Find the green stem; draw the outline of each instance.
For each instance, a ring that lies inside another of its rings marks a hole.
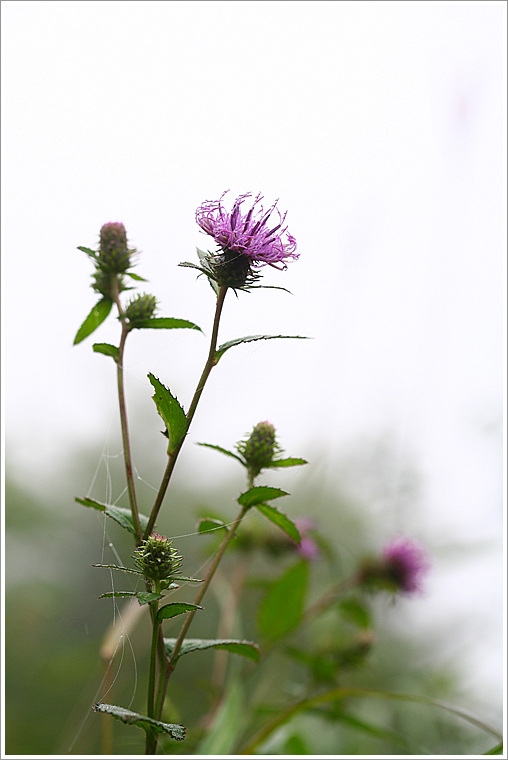
[[[119,296],[119,288],[118,277],[116,277],[114,282],[115,294],[115,302],[117,306],[120,319],[122,323],[122,329],[119,347],[119,355],[117,361],[117,380],[120,414],[122,437],[125,467],[128,493],[134,527],[136,532],[138,545],[142,539],[142,531],[140,522],[134,483],[132,461],[130,447],[125,397],[123,364],[125,344],[129,329],[128,325],[124,322],[124,313]]]
[[[155,691],[156,671],[157,649],[159,640],[160,624],[157,620],[158,600],[150,604],[152,619],[152,635],[149,668],[149,675],[147,699],[147,716],[151,718],[155,718]],[[155,754],[157,743],[157,734],[147,731],[146,738],[145,754]]]
[[[187,615],[168,662],[164,678],[159,678],[159,687],[156,702],[156,711],[157,717],[159,720],[169,679],[176,666],[177,659],[188,630],[194,617],[196,610],[191,610]],[[220,562],[227,548],[234,536],[236,531],[249,507],[242,507],[237,517],[226,533],[215,555],[206,577],[194,600],[194,604],[199,605],[203,598],[208,588]]]
[[[146,530],[145,529],[144,538],[148,538],[152,531],[159,513],[164,498],[180,451],[189,429],[206,382],[212,369],[216,362],[216,352],[218,335],[219,323],[223,305],[227,290],[227,286],[221,286],[217,298],[216,308],[213,325],[210,347],[207,359],[186,416],[187,420],[185,434],[177,448],[169,457],[168,461],[155,502],[150,515]]]

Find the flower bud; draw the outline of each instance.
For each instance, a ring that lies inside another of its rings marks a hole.
[[[116,222],[110,222],[103,225],[100,231],[100,245],[97,260],[97,265],[101,271],[109,273],[121,273],[126,271],[129,267],[131,263],[130,258],[132,253],[134,253],[134,249],[129,249],[127,245],[127,236],[125,227],[122,223]]]
[[[147,294],[143,294],[135,297],[128,303],[125,309],[125,316],[128,320],[131,328],[141,327],[144,321],[152,317],[157,305],[155,296]]]
[[[244,458],[250,473],[253,478],[257,476],[263,468],[269,467],[272,462],[275,453],[279,448],[276,443],[275,428],[271,423],[265,421],[257,424],[254,428],[249,438],[245,441],[239,442],[236,447],[239,452]]]
[[[135,561],[136,566],[143,574],[147,580],[158,583],[162,581],[169,581],[181,567],[182,562],[182,558],[172,546],[172,542],[164,536],[154,533],[149,538],[142,542],[132,555]]]

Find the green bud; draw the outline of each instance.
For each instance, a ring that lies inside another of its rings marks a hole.
[[[141,571],[147,580],[159,584],[163,582],[164,587],[177,572],[181,566],[183,558],[178,553],[172,546],[172,542],[164,536],[154,533],[149,538],[142,542],[140,546],[133,552],[132,556],[138,569]]]
[[[257,424],[254,428],[250,436],[247,440],[238,443],[236,447],[238,451],[244,458],[250,473],[253,478],[257,476],[263,468],[269,467],[273,460],[275,453],[280,450],[276,442],[275,429],[271,423],[265,421]]]
[[[125,310],[125,316],[128,320],[131,328],[141,327],[144,321],[152,317],[156,308],[157,304],[155,296],[147,294],[143,294],[135,297],[129,302]]]
[[[125,227],[122,223],[116,222],[110,222],[103,225],[100,232],[100,245],[97,257],[97,265],[102,272],[118,274],[126,271],[131,266],[131,255],[136,251],[133,249],[129,249],[127,243],[127,236]]]

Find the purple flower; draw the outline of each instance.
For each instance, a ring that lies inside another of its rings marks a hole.
[[[286,259],[297,258],[295,238],[287,232],[287,226],[284,226],[287,212],[282,215],[277,208],[277,201],[265,212],[262,205],[255,209],[262,199],[262,195],[258,194],[249,210],[245,214],[242,209],[242,205],[246,199],[252,197],[250,192],[236,198],[231,212],[227,212],[221,203],[228,190],[217,201],[206,201],[196,209],[196,220],[202,231],[213,238],[224,253],[239,255],[247,259],[249,265],[258,266],[267,264],[279,269],[287,268]],[[268,222],[272,214],[277,214],[278,218]]]
[[[385,545],[382,555],[384,561],[386,573],[389,579],[404,593],[411,594],[422,590],[422,582],[430,567],[430,563],[425,549],[415,540],[405,537],[399,537],[393,539]]]
[[[319,554],[319,548],[316,542],[309,534],[315,527],[315,522],[308,518],[303,517],[301,518],[296,518],[294,522],[301,536],[301,541],[299,546],[297,546],[297,552],[300,556],[309,561],[315,560]]]

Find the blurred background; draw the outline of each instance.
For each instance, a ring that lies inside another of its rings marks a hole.
[[[121,220],[141,254],[137,270],[160,302],[160,315],[192,319],[210,336],[214,295],[205,280],[178,266],[210,243],[195,224],[194,211],[203,200],[261,191],[268,205],[278,198],[301,255],[285,272],[264,269],[264,283],[289,288],[227,296],[219,340],[263,333],[305,335],[313,340],[259,342],[231,349],[211,376],[179,462],[173,488],[188,508],[168,513],[163,526],[169,536],[193,532],[200,503],[231,501],[242,486],[227,459],[192,444],[201,440],[230,448],[261,419],[273,421],[288,455],[305,457],[311,463],[299,473],[287,472],[277,484],[294,494],[293,515],[310,515],[346,556],[358,556],[395,533],[409,533],[428,545],[434,564],[423,597],[387,614],[390,625],[429,651],[425,662],[455,672],[446,697],[500,724],[502,694],[503,614],[503,397],[506,218],[506,9],[505,3],[334,2],[6,2],[2,3],[3,171],[3,276],[6,522],[7,682],[11,752],[67,753],[100,683],[100,669],[90,677],[100,638],[113,613],[95,600],[104,588],[89,563],[101,561],[103,522],[74,503],[74,495],[117,500],[123,489],[114,366],[108,358],[91,353],[92,341],[118,341],[118,324],[112,317],[88,340],[73,348],[74,334],[97,299],[90,287],[92,266],[78,245],[95,248],[102,223]],[[149,500],[164,465],[164,451],[147,372],[156,374],[187,407],[207,353],[207,340],[199,332],[139,330],[130,337],[125,361],[137,474]],[[64,695],[65,727],[42,719],[31,739],[22,728],[27,708],[43,714],[54,691]],[[203,560],[189,538],[180,550],[198,566]],[[75,691],[78,651],[84,689]],[[352,513],[357,530],[344,529]]]

